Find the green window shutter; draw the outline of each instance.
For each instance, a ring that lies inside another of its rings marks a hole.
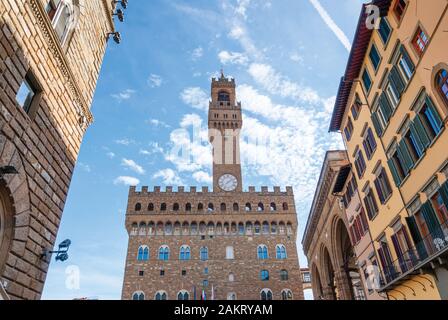
[[[448,208],[448,182],[447,182],[443,184],[439,190],[439,194],[440,193],[446,208]]]
[[[414,119],[414,125],[417,132],[417,136],[418,136],[423,146],[423,149],[421,150],[426,150],[426,148],[430,145],[431,141],[431,140],[422,121],[419,114]]]
[[[414,164],[413,158],[412,157],[405,140],[404,139],[400,142],[399,147],[400,149],[402,154],[404,157],[404,159],[406,167],[408,170],[409,171],[413,168]]]
[[[424,260],[428,255],[426,251],[425,245],[422,238],[420,231],[419,231],[415,216],[410,216],[412,217],[407,217],[405,218],[410,232],[416,248],[420,258],[420,260]]]
[[[441,118],[439,113],[433,103],[430,97],[428,96],[426,96],[426,104],[433,114],[434,118],[439,129],[443,127],[443,122]]]
[[[401,165],[404,171],[404,174],[407,176],[410,170],[409,161],[407,151],[406,149],[405,151],[400,143],[397,148],[397,155]]]
[[[386,121],[390,121],[389,120],[392,114],[393,110],[385,93],[382,93],[379,99],[379,106],[385,117]]]
[[[415,65],[409,55],[407,51],[403,45],[402,44],[400,50],[402,54],[404,59],[411,70],[412,74],[415,70]]]
[[[379,137],[381,137],[383,133],[383,129],[378,118],[378,114],[376,112],[372,114],[371,118],[376,132]]]
[[[402,77],[399,72],[397,66],[393,66],[391,70],[389,75],[389,79],[391,83],[395,88],[399,94],[399,98],[401,98],[401,94],[402,94],[405,88],[406,84],[402,78]]]
[[[433,239],[440,238],[444,239],[442,230],[440,224],[433,207],[430,201],[429,201],[422,205],[422,213],[430,233]]]
[[[412,135],[415,139],[416,144],[417,144],[419,149],[423,152],[424,152],[425,148],[423,145],[416,127],[416,124],[412,122],[410,125],[410,130]]]
[[[391,160],[388,160],[388,164],[390,169],[395,183],[397,187],[401,185],[402,180],[400,176],[396,167],[393,159],[389,159]]]

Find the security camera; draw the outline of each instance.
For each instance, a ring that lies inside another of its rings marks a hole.
[[[118,9],[116,13],[113,14],[113,16],[117,16],[119,21],[122,22],[124,21],[124,14],[123,10],[119,9]]]

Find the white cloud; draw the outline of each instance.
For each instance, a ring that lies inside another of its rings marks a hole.
[[[259,84],[271,94],[277,94],[282,97],[286,97],[310,103],[316,103],[320,101],[320,98],[318,94],[314,89],[300,85],[289,80],[274,70],[272,66],[266,64],[256,63],[250,64],[250,66],[248,71],[256,82]]]
[[[201,47],[197,47],[199,48],[195,48],[192,52],[191,57],[193,61],[199,60],[203,55],[203,48]]]
[[[145,171],[142,166],[138,165],[134,160],[124,158],[123,160],[122,158],[122,165],[139,174],[145,174]]]
[[[114,184],[116,185],[123,184],[121,185],[133,186],[138,186],[136,185],[140,184],[140,180],[134,177],[126,176],[119,176],[114,180]]]
[[[154,142],[151,142],[149,145],[151,149],[140,149],[139,152],[140,154],[145,155],[150,155],[154,154],[159,153],[163,154],[164,151],[162,147],[160,147],[158,143]]]
[[[320,0],[309,0],[310,2],[317,11],[325,23],[331,30],[336,36],[338,39],[350,53],[351,50],[351,45],[350,41],[345,34],[339,27],[331,17],[327,11],[323,8],[319,1]]]
[[[78,166],[84,171],[90,173],[91,171],[91,167],[87,164],[81,162],[77,164],[79,165]]]
[[[192,177],[199,183],[203,183],[210,184],[213,182],[213,179],[211,175],[204,171],[200,171],[193,173]]]
[[[163,82],[163,80],[161,76],[156,74],[151,74],[148,79],[147,81],[148,85],[152,88],[156,88],[161,86]]]
[[[299,54],[296,52],[295,52],[290,55],[290,60],[294,61],[295,62],[303,63],[304,62],[304,58]]]
[[[107,152],[106,154],[108,158],[109,157],[111,159],[113,159],[115,157],[115,153],[110,151],[111,152]]]
[[[249,4],[250,6],[251,0],[237,0],[237,2],[238,6],[236,7],[235,12],[240,15],[245,19],[247,19],[247,11]]]
[[[167,185],[182,185],[183,183],[181,179],[174,170],[170,169],[163,169],[154,174],[152,178],[157,179],[161,178],[162,179],[164,184]]]
[[[164,122],[158,119],[149,119],[147,122],[153,126],[158,127],[170,128],[170,126]]]
[[[136,91],[131,89],[127,89],[123,91],[115,94],[112,94],[111,97],[118,101],[120,103],[125,100],[129,100]]]
[[[229,37],[233,39],[238,40],[242,38],[245,34],[246,31],[240,26],[235,26],[230,30],[229,35]]]
[[[180,96],[182,100],[185,104],[189,105],[194,108],[197,109],[205,111],[207,110],[209,103],[209,97],[201,88],[197,87],[190,87],[183,90]]]
[[[133,139],[123,138],[125,139],[121,139],[115,140],[115,143],[121,145],[128,146],[132,144],[135,144],[135,141]]]
[[[245,65],[247,64],[249,60],[247,56],[241,53],[236,52],[222,51],[218,54],[221,63],[225,65],[230,64],[234,64]]]

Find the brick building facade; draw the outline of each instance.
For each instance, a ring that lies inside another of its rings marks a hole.
[[[0,165],[2,173],[0,179],[0,299],[40,299],[49,265],[49,258],[41,259],[42,250],[53,248],[71,179],[84,133],[92,119],[90,108],[103,57],[106,49],[107,34],[114,30],[112,17],[113,1],[99,0],[2,0],[0,6]]]
[[[282,192],[278,186],[272,192],[263,186],[260,191],[250,186],[247,192],[243,192],[241,166],[239,156],[239,131],[242,125],[241,104],[235,101],[235,80],[226,78],[222,74],[220,79],[212,79],[212,98],[209,109],[209,126],[210,140],[213,145],[213,192],[206,187],[201,189],[178,187],[176,192],[171,186],[162,191],[159,186],[150,191],[145,187],[138,191],[132,186],[129,195],[126,219],[126,228],[129,234],[129,241],[122,295],[122,299],[148,300],[157,299],[175,300],[179,299],[198,300],[203,298],[216,300],[303,299],[303,290],[296,246],[297,219],[293,191],[291,187]]]

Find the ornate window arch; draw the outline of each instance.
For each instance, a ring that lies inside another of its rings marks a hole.
[[[189,292],[185,290],[182,290],[178,292],[177,298],[179,301],[184,300],[189,300]]]
[[[200,250],[200,260],[203,261],[207,261],[208,259],[208,248],[206,247],[201,247]]]
[[[148,206],[148,211],[152,212],[153,210],[154,212],[154,204],[153,203],[149,203]]]
[[[141,203],[136,203],[135,206],[135,211],[141,211],[142,207]]]
[[[156,292],[155,296],[155,300],[167,300],[168,298],[167,293],[164,291],[160,291]]]
[[[435,76],[435,84],[437,91],[438,94],[443,101],[446,107],[448,107],[448,66],[443,65],[437,72]]]
[[[132,300],[139,301],[145,300],[145,296],[144,292],[140,291],[137,291],[132,294]]]
[[[270,289],[266,288],[262,290],[261,290],[260,294],[261,300],[272,300],[272,291]]]
[[[148,261],[149,259],[149,247],[145,245],[141,245],[138,250],[137,260],[140,261]]]
[[[220,91],[218,94],[218,101],[221,102],[230,102],[230,94],[226,91]]]
[[[184,245],[182,246],[181,246],[179,254],[179,259],[183,261],[188,260],[190,260],[191,256],[191,250],[189,246],[188,245]]]
[[[287,259],[287,254],[286,247],[282,244],[278,244],[276,247],[276,258],[279,259]]]
[[[258,202],[257,211],[260,212],[264,211],[264,204],[260,202],[259,204]]]
[[[268,259],[268,249],[266,245],[262,244],[257,247],[257,255],[258,259],[259,259],[263,260]]]
[[[293,295],[291,290],[289,289],[283,289],[281,292],[282,301],[283,300],[291,300],[293,299]]]
[[[161,260],[165,261],[169,260],[170,250],[168,246],[164,245],[159,248],[159,260]]]

